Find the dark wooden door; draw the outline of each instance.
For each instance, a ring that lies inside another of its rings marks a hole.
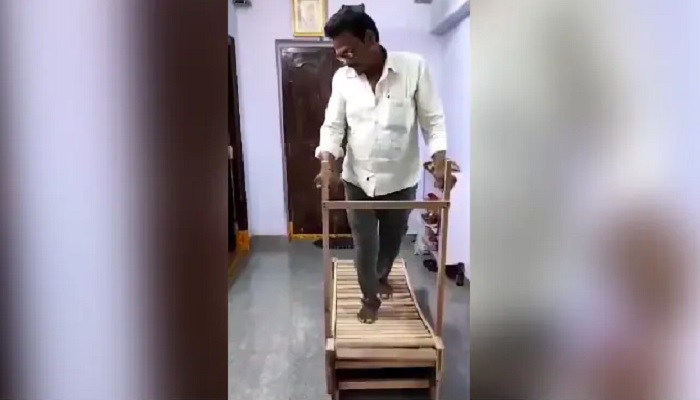
[[[237,235],[241,232],[248,232],[247,206],[246,191],[240,124],[239,101],[237,78],[235,43],[235,39],[229,36],[228,53],[228,122],[230,153],[228,171],[229,216],[228,227],[229,240],[228,241],[229,251],[236,251]]]
[[[290,44],[279,48],[283,106],[283,121],[288,214],[292,225],[292,234],[322,234],[320,192],[314,186],[313,179],[319,171],[319,161],[314,158],[314,151],[319,141],[319,130],[323,122],[326,106],[331,93],[331,83],[333,75],[340,65],[331,47],[320,45],[311,46]],[[345,211],[333,211],[331,215],[331,233],[340,234],[350,233]],[[339,198],[345,195],[341,193],[335,194]]]

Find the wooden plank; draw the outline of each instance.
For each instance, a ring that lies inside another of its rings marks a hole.
[[[440,209],[440,231],[438,249],[438,254],[437,289],[435,329],[435,333],[438,337],[442,337],[444,305],[445,274],[447,250],[447,240],[449,220],[449,215],[448,208]],[[449,203],[451,191],[452,173],[452,162],[448,160],[445,165],[445,179],[443,189],[443,199]]]
[[[410,332],[390,332],[374,333],[358,331],[347,331],[349,332],[344,332],[338,335],[337,339],[363,339],[375,341],[383,341],[389,338],[398,339],[396,338],[407,339],[428,339],[433,337],[426,331],[422,332],[418,331]]]
[[[325,356],[326,358],[326,381],[327,393],[331,394],[336,390],[335,379],[335,367],[334,363],[335,351],[335,343],[333,337],[326,340]]]
[[[331,338],[332,334],[331,323],[331,300],[332,293],[331,288],[333,278],[332,273],[332,263],[330,249],[330,223],[329,210],[326,208],[322,208],[322,229],[323,259],[324,279],[323,283],[324,291],[324,322],[325,338]],[[322,182],[321,195],[323,203],[329,200],[329,184],[331,171],[329,161],[322,161],[321,166]]]
[[[393,342],[397,339],[404,340],[414,339],[419,340],[430,339],[433,337],[428,333],[399,333],[385,334],[383,333],[379,334],[359,333],[343,333],[338,335],[337,339],[341,341],[347,340],[363,340],[369,342],[373,342],[377,341],[382,342],[389,340],[386,338],[390,337],[394,339]]]
[[[336,327],[337,301],[337,282],[334,278],[333,283],[333,287],[332,292],[333,294],[332,301],[331,336],[335,336]],[[337,261],[338,259],[334,258],[332,259],[333,271],[334,273]]]
[[[419,314],[414,307],[410,307],[410,303],[405,303],[403,304],[384,304],[379,308],[378,312],[387,312],[385,313],[394,312],[411,313],[418,316]],[[347,300],[340,302],[345,299],[338,299],[338,304],[337,306],[338,312],[356,313],[359,308],[359,304],[356,304],[356,302],[348,302]],[[348,305],[347,303],[351,303],[353,305]]]
[[[370,324],[371,328],[366,328],[354,325],[347,324],[343,325],[339,325],[338,333],[353,332],[363,332],[375,330],[381,332],[395,332],[399,331],[404,332],[411,331],[409,332],[430,333],[424,326],[420,325],[405,326],[395,325],[394,326],[388,325],[383,326],[379,327],[373,326],[376,324]]]
[[[339,329],[408,329],[419,328],[424,330],[428,330],[420,320],[409,320],[385,321],[381,323],[381,319],[370,325],[361,323],[356,320],[354,321],[337,321],[338,330]]]
[[[396,360],[431,361],[435,362],[437,358],[437,354],[435,349],[426,348],[406,349],[388,349],[366,348],[340,348],[336,347],[336,360],[376,361],[381,360]]]
[[[420,319],[412,320],[398,320],[394,321],[390,320],[378,320],[371,324],[365,324],[358,321],[357,319],[353,320],[339,320],[336,322],[338,329],[348,329],[359,328],[371,330],[378,330],[390,328],[395,329],[422,328],[420,329],[428,330]],[[385,322],[380,324],[381,321]]]
[[[355,338],[359,339],[366,338],[370,339],[371,338],[401,337],[406,338],[431,338],[432,336],[426,331],[420,332],[422,331],[406,331],[384,332],[376,332],[376,333],[364,331],[346,331],[339,334],[337,338]]]
[[[362,390],[366,389],[373,390],[412,389],[426,389],[430,387],[430,381],[426,379],[404,379],[398,380],[386,380],[342,381],[338,382],[338,390]]]
[[[338,266],[338,270],[341,274],[352,275],[357,275],[357,272],[355,267],[354,266],[346,267],[340,266],[339,268]],[[403,269],[399,268],[398,266],[395,270],[392,266],[392,270],[390,273],[389,277],[400,278],[402,277]]]
[[[399,337],[414,338],[423,337],[427,337],[429,338],[433,336],[426,330],[420,331],[417,330],[413,331],[398,330],[390,331],[380,331],[358,330],[345,330],[338,333],[339,337],[358,336],[370,338],[372,337],[382,339],[390,339]]]
[[[390,314],[410,314],[419,317],[418,312],[414,309],[406,307],[381,307],[378,311],[379,314],[389,315]],[[338,314],[342,314],[344,316],[355,315],[359,309],[359,305],[348,306],[346,305],[338,305]]]
[[[390,304],[399,305],[403,305],[410,306],[414,304],[412,300],[413,299],[397,299],[395,300],[390,300],[385,303],[383,301],[382,306],[384,306]],[[337,305],[357,305],[358,303],[357,301],[350,299],[338,299]]]
[[[365,200],[357,201],[347,200],[341,201],[333,200],[335,201],[326,200],[322,202],[322,209],[330,210],[335,209],[345,209],[380,210],[415,209],[422,209],[439,210],[449,207],[449,202],[440,200],[420,201],[401,200],[393,201],[389,200],[381,201],[369,201]]]
[[[359,290],[358,291],[349,293],[348,292],[340,293],[336,294],[337,298],[346,300],[351,299],[360,300],[362,295]],[[399,300],[411,299],[410,294],[403,292],[394,292],[393,297],[394,299]],[[384,305],[388,303],[383,303]]]
[[[379,319],[385,319],[395,317],[402,319],[419,320],[420,316],[413,310],[409,311],[393,310],[379,310],[378,315]],[[346,310],[340,309],[337,315],[337,319],[341,319],[345,320],[352,319],[356,319],[357,310]]]
[[[357,276],[356,270],[354,268],[347,268],[349,269],[338,268],[337,273],[338,271],[338,276],[348,278],[356,278]],[[396,280],[403,279],[403,272],[405,271],[399,270],[392,270],[389,276],[390,280],[394,279]]]
[[[336,346],[339,348],[345,347],[356,348],[414,348],[430,348],[435,345],[432,337],[426,338],[401,338],[384,337],[380,338],[370,338],[354,339],[336,338]]]
[[[386,310],[380,310],[378,313],[378,319],[387,319],[396,317],[396,319],[409,320],[420,320],[420,316],[414,311]],[[357,319],[357,310],[345,311],[341,310],[337,315],[337,319],[341,319],[345,320],[352,319]]]
[[[410,278],[407,272],[406,274],[407,286],[411,294],[411,296],[414,301],[415,308],[421,319],[430,333],[435,337],[435,333],[427,320],[424,315],[420,307],[420,305],[415,302],[415,295],[413,291],[413,288],[410,283]],[[401,259],[401,263],[405,266],[405,260]],[[436,340],[436,346],[439,344]],[[441,339],[439,343],[442,343]]]
[[[346,324],[342,325],[339,325],[339,329],[343,331],[378,331],[382,332],[393,331],[408,331],[406,330],[425,332],[429,333],[426,327],[421,324],[409,325],[389,325],[377,326],[374,324],[369,325],[365,324],[357,325]]]
[[[346,290],[347,289],[354,289],[359,288],[359,284],[357,278],[353,276],[347,276],[345,277],[341,275],[337,275],[336,279],[338,282],[338,288]],[[390,278],[388,282],[397,286],[404,289],[407,284],[406,279],[407,278],[403,277],[401,278],[391,279]]]
[[[339,265],[339,268],[343,271],[350,271],[355,272],[356,268],[354,264],[354,260],[351,260],[345,259],[343,264]],[[401,272],[401,269],[397,269],[396,272]],[[396,271],[391,270],[391,274],[392,274]]]
[[[370,369],[393,368],[410,368],[435,367],[435,360],[376,360],[372,361],[337,361],[335,364],[336,370],[341,369]]]

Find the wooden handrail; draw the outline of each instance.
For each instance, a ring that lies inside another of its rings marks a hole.
[[[331,303],[333,274],[333,270],[330,249],[330,212],[328,208],[322,206],[322,242],[324,279],[324,313],[325,339],[330,339],[332,334],[331,323]],[[322,204],[329,202],[329,195],[330,165],[328,161],[322,161],[321,165],[322,183],[321,191],[322,193]]]
[[[374,210],[397,209],[428,209],[437,210],[448,207],[450,205],[449,201],[440,200],[420,201],[380,201],[363,200],[359,201],[322,201],[322,207],[329,209],[362,209],[366,210],[370,209]]]
[[[435,333],[437,337],[442,338],[444,306],[445,271],[446,267],[447,251],[448,221],[449,211],[447,207],[440,209],[440,233],[438,239],[438,259],[436,306]],[[443,201],[450,202],[452,175],[452,162],[447,160],[445,168],[445,179],[443,183]]]

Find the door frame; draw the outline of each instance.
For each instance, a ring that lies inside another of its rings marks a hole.
[[[285,219],[287,226],[287,235],[289,242],[293,239],[316,239],[321,237],[321,235],[297,235],[293,234],[291,221],[287,175],[286,143],[284,127],[284,104],[282,74],[282,60],[281,56],[282,50],[286,47],[311,47],[332,48],[332,42],[324,39],[277,39],[275,42],[275,50],[277,77],[280,136],[280,143],[282,150],[282,163]],[[350,236],[348,235],[336,235],[339,236]]]

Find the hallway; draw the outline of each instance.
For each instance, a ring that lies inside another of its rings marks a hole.
[[[309,242],[270,242],[254,243],[254,249],[239,277],[229,291],[229,399],[236,400],[315,400],[328,398],[325,392],[323,332],[322,261],[321,251]],[[468,287],[458,287],[451,281],[446,281],[446,308],[444,332],[445,354],[445,372],[441,400],[459,400],[468,398],[469,388],[468,309]],[[435,291],[435,274],[423,268],[419,257],[413,255],[411,246],[407,244],[401,254],[405,259],[418,301],[426,317],[431,320]],[[352,250],[334,251],[337,258],[352,258]]]

